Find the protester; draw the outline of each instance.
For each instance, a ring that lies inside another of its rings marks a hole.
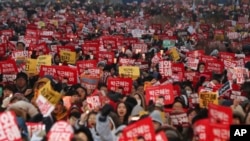
[[[200,1],[189,0],[143,1],[139,0],[109,1],[94,0],[88,1],[83,0],[61,1],[31,1],[25,0],[21,2],[0,2],[0,69],[1,74],[0,97],[1,102],[0,125],[3,129],[3,140],[26,140],[37,141],[42,140],[111,141],[136,140],[156,141],[173,140],[177,141],[224,140],[229,140],[229,133],[230,125],[248,125],[250,121],[249,106],[250,106],[249,71],[250,67],[249,48],[250,43],[249,22],[249,1],[235,1],[231,0],[223,1],[204,0]],[[204,131],[200,131],[201,127],[204,127]],[[219,136],[224,132],[224,136]]]

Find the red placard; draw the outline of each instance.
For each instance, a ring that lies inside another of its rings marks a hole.
[[[194,134],[194,139],[195,137],[197,141],[210,141],[209,139],[209,135],[208,133],[210,129],[209,125],[210,123],[209,124],[209,119],[203,119],[196,121],[193,127],[195,128],[193,128]]]
[[[119,141],[132,141],[137,140],[138,137],[144,137],[144,140],[147,141],[155,141],[155,133],[152,120],[150,117],[149,117],[142,119],[135,122],[129,125],[123,130],[122,135],[122,140]]]
[[[83,53],[85,54],[85,55],[90,53],[90,52],[95,56],[96,56],[99,50],[100,45],[100,41],[98,40],[91,42],[85,42],[82,46]]]
[[[115,51],[117,48],[117,38],[115,37],[109,36],[105,36],[103,37],[102,38],[102,42],[105,49],[112,49],[110,50]]]
[[[41,50],[44,54],[48,54],[49,53],[49,49],[46,43],[44,42],[37,45],[33,44],[30,44],[29,49],[31,51],[36,51],[37,52],[37,56],[38,54]]]
[[[119,66],[133,66],[136,60],[135,59],[125,58],[119,58]]]
[[[225,141],[229,140],[230,136],[230,129],[229,125],[217,124],[211,124],[210,122],[209,126],[210,130],[208,130],[209,140],[212,141]]]
[[[97,65],[97,61],[95,60],[84,60],[82,61],[77,61],[76,64],[78,71],[78,73],[79,75],[83,73],[85,69],[92,68],[96,67]]]
[[[162,77],[171,77],[172,75],[172,62],[171,61],[161,60],[159,63],[159,71]]]
[[[136,38],[121,38],[123,39],[118,39],[118,42],[121,42],[121,44],[128,44],[126,45],[134,44],[138,42],[138,39]]]
[[[213,104],[209,104],[208,107],[208,112],[210,123],[223,124],[224,124],[228,125],[232,123],[232,109],[229,107],[222,106]]]
[[[39,37],[40,35],[39,34],[39,30],[35,29],[26,29],[26,33],[25,36],[30,37]]]
[[[119,88],[123,88],[123,93],[125,94],[129,94],[131,93],[133,80],[130,78],[108,78],[107,83],[109,91],[110,90],[115,91]]]
[[[147,105],[149,101],[152,100],[155,102],[158,100],[161,100],[162,97],[164,99],[162,99],[164,103],[164,104],[169,105],[167,104],[172,104],[174,102],[173,85],[171,84],[165,84],[167,85],[151,86],[146,88],[146,99]]]
[[[91,95],[86,98],[87,105],[88,103],[88,108],[92,110],[93,109],[97,109],[101,108],[102,103],[101,102],[99,95]]]
[[[0,115],[0,128],[1,126],[0,131],[1,135],[0,136],[0,141],[22,141],[22,138],[20,133],[21,133],[17,124],[16,117],[14,113],[15,112],[7,111],[6,112],[2,112]]]
[[[183,112],[181,113],[171,112],[170,114],[170,118],[173,125],[173,126],[177,126],[188,127],[189,125],[187,113]]]
[[[73,46],[57,46],[57,51],[59,54],[61,50],[68,51],[75,52],[75,47]]]
[[[210,72],[214,72],[219,74],[223,73],[224,69],[224,63],[220,61],[216,61],[218,62],[207,62],[206,65],[206,71]]]
[[[48,139],[48,141],[71,141],[71,140],[73,137],[74,133],[73,129],[71,125],[65,121],[57,121],[52,127],[47,135]]]
[[[137,53],[146,53],[148,50],[147,44],[143,43],[136,43],[132,44],[132,52]]]
[[[2,30],[1,29],[0,34],[5,36],[12,37],[14,35],[14,31],[10,29],[6,30]]]
[[[115,56],[114,53],[114,52],[101,51],[99,52],[98,53],[98,60],[99,62],[102,61],[106,60],[108,64],[113,64],[114,60],[113,60]]]
[[[39,40],[39,37],[33,36],[25,36],[24,39],[25,45],[28,46],[31,44],[38,44]]]
[[[187,58],[188,57],[197,58],[200,60],[201,60],[201,57],[205,54],[204,50],[194,50],[196,51],[191,51],[186,53]]]
[[[75,68],[71,68],[67,66],[46,66],[42,65],[40,68],[40,74],[39,72],[40,77],[44,77],[45,75],[49,75],[53,76],[59,80],[67,79],[68,80],[68,84],[76,84],[78,79],[77,74],[77,69]]]
[[[226,60],[234,60],[235,58],[235,54],[234,53],[224,52],[219,52],[219,56],[221,61]]]
[[[52,37],[54,35],[54,31],[46,30],[41,30],[40,32],[40,36],[43,37]]]
[[[197,70],[199,62],[199,59],[194,58],[190,57],[187,57],[187,67],[193,70]]]
[[[213,62],[217,61],[217,59],[211,56],[203,55],[202,54],[200,62],[206,63],[209,62]]]
[[[103,72],[100,68],[96,67],[92,67],[94,68],[86,68],[83,72],[83,74],[93,77],[101,78],[100,77],[102,76]]]
[[[17,70],[16,62],[15,61],[11,59],[12,60],[1,61],[0,64],[1,74],[14,74],[18,73],[18,68]]]
[[[147,62],[141,61],[137,61],[139,62],[135,62],[135,66],[137,66],[141,69],[139,70],[146,70],[146,72],[149,68],[149,63]]]

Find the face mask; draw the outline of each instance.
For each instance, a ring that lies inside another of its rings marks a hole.
[[[141,105],[141,100],[137,100],[137,105]]]

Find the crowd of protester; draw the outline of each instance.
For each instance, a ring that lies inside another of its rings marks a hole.
[[[171,141],[199,141],[214,140],[216,135],[209,135],[209,129],[200,134],[202,129],[198,130],[198,125],[205,124],[207,119],[214,123],[216,127],[222,124],[228,132],[219,137],[219,140],[229,140],[229,125],[250,124],[250,83],[249,79],[250,59],[250,26],[249,19],[250,9],[248,0],[237,1],[220,4],[213,1],[170,0],[165,2],[157,1],[140,1],[128,3],[112,3],[108,1],[101,3],[89,1],[54,2],[48,2],[41,4],[30,3],[29,1],[20,2],[2,3],[0,8],[1,60],[1,93],[0,102],[1,107],[0,124],[2,133],[6,133],[7,137],[0,135],[0,140],[9,139],[11,133],[3,130],[5,124],[4,114],[11,112],[18,127],[22,140],[40,141],[54,139],[84,141],[119,141],[127,135],[126,128],[130,128],[134,125],[143,126],[137,122],[150,119],[153,123],[143,123],[153,127],[153,132],[144,130],[141,134],[136,134],[136,141],[153,140],[160,141],[164,139]],[[70,78],[64,74],[60,77],[49,74],[41,74],[42,65],[36,74],[28,73],[29,68],[25,64],[28,58],[34,60],[44,55],[51,55],[51,66],[59,66],[63,68],[76,68],[78,62],[96,60],[95,69],[100,69],[99,74],[91,74],[99,77],[96,87],[90,87],[83,82],[87,74],[78,74],[75,83],[69,83]],[[123,84],[111,90],[107,80],[114,78],[128,78],[120,73],[120,66],[134,66],[141,67],[138,76],[129,76],[133,81],[129,92]],[[226,118],[219,116],[216,122],[212,121],[213,115],[208,107],[215,106],[228,108],[230,116],[226,124],[221,122]],[[54,46],[62,47],[73,46],[76,54],[75,63],[67,62],[61,55],[59,49],[53,50]],[[165,85],[172,95],[165,91],[158,97],[154,99],[149,99],[147,89],[153,88],[160,88]],[[57,102],[50,104],[45,116],[44,107],[39,102],[41,96],[48,95],[44,99],[51,102],[54,93],[61,94]],[[87,43],[97,42],[98,46],[97,52],[113,53],[113,58],[102,58],[96,52],[86,49]],[[212,100],[213,105],[207,104],[203,105],[201,93],[216,94],[217,103]],[[14,60],[16,69],[5,71],[4,64]],[[162,139],[150,139],[145,136],[146,132],[150,135],[157,135],[162,132]],[[173,121],[173,115],[184,114],[183,121]],[[103,44],[104,37],[108,37],[112,41],[116,40],[116,46],[112,43]],[[162,71],[166,64],[160,61],[171,62],[172,68]],[[133,49],[135,42],[147,47],[137,50]],[[13,54],[27,51],[28,53],[23,59]],[[183,70],[173,70],[174,64],[183,65]],[[96,101],[88,101],[93,96],[98,96],[98,106],[94,106]],[[43,125],[39,129],[31,131],[30,127],[33,123],[36,127]],[[144,63],[147,67],[143,68],[132,61]],[[49,90],[44,94],[41,90],[48,84]],[[60,133],[58,137],[51,136],[56,129]],[[129,61],[122,64],[121,58]],[[47,36],[43,35],[44,31],[51,34]],[[15,75],[11,81],[8,76]],[[66,138],[66,134],[70,132],[70,137]],[[230,85],[225,92],[226,85]],[[195,74],[190,77],[186,74]],[[232,64],[226,64],[225,60]]]

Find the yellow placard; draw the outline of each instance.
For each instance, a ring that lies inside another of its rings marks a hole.
[[[60,53],[60,58],[61,62],[67,62],[69,64],[75,64],[76,60],[76,52],[71,51],[61,50]]]
[[[61,94],[56,91],[55,91],[51,89],[47,91],[49,92],[47,93],[42,94],[51,104],[56,105],[59,101],[61,98]]]
[[[140,71],[139,67],[135,66],[120,66],[119,69],[119,75],[122,77],[128,77],[134,79],[132,80],[136,80],[140,75]]]
[[[180,56],[176,48],[177,47],[172,47],[172,49],[171,47],[169,51],[170,53],[171,58],[172,56],[173,61],[178,61],[180,58]]]
[[[47,82],[46,83],[46,84],[38,90],[38,94],[41,94],[48,93],[49,90],[51,90],[51,82],[49,81]]]
[[[218,105],[218,92],[200,92],[199,95],[199,104],[201,108],[207,108],[209,103],[216,104]]]
[[[51,64],[52,58],[52,56],[50,55],[42,55],[38,57],[37,60],[37,69],[40,70],[40,66],[42,65],[51,66],[52,62]]]
[[[31,74],[37,74],[37,67],[36,69],[37,64],[37,60],[35,59],[27,58],[26,60],[25,69],[26,73]]]

